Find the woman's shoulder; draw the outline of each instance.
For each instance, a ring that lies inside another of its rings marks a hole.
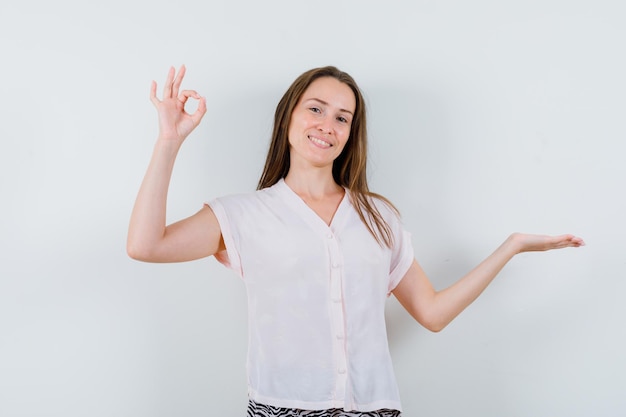
[[[227,194],[216,198],[212,201],[229,207],[248,207],[260,204],[265,200],[273,197],[276,193],[276,186],[271,186],[263,189],[245,192]]]
[[[391,200],[381,194],[369,191],[367,194],[363,194],[363,198],[369,202],[378,211],[385,217],[390,216],[399,217],[400,213],[396,207],[391,201]],[[352,196],[356,193],[351,192]]]

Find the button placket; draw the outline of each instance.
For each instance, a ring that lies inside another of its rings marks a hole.
[[[334,345],[336,373],[335,384],[335,399],[345,399],[347,377],[347,362],[345,340],[345,323],[342,284],[342,279],[341,256],[337,240],[332,233],[328,233],[327,238],[330,266],[330,297],[331,301],[330,305],[332,330],[335,336],[333,342]]]

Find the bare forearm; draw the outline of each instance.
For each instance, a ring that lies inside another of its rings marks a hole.
[[[436,293],[432,301],[433,317],[436,327],[441,329],[448,324],[476,299],[488,286],[502,269],[513,257],[518,251],[518,247],[515,242],[515,235],[512,235],[490,255],[471,271],[450,287]]]
[[[435,331],[440,331],[477,298],[493,280],[506,264],[518,253],[533,251],[544,251],[563,248],[584,246],[585,242],[581,238],[570,234],[557,236],[514,233],[488,257],[469,273],[451,286],[441,291],[435,291],[430,281],[416,260],[393,291],[399,301],[416,320],[430,330]]]
[[[164,236],[166,223],[166,213],[167,195],[174,164],[180,145],[172,141],[158,140],[154,148],[151,160],[139,190],[131,216],[127,244],[128,253],[132,257],[139,257],[141,252],[150,250]]]

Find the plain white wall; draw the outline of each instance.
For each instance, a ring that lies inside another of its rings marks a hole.
[[[163,82],[169,65],[188,65],[185,85],[207,96],[209,112],[181,151],[172,182],[168,215],[172,221],[196,212],[204,201],[220,195],[254,189],[264,158],[275,104],[293,79],[310,67],[334,64],[354,75],[368,99],[371,140],[371,187],[396,202],[413,237],[416,256],[439,289],[466,273],[513,231],[580,234],[588,243],[587,248],[521,256],[513,260],[483,296],[441,334],[430,334],[410,319],[392,297],[388,306],[389,339],[407,416],[621,416],[626,414],[626,340],[624,326],[626,285],[624,123],[626,106],[625,7],[621,1],[383,1],[111,1],[97,2],[3,2],[0,6],[0,139],[0,416],[236,416],[245,413],[246,306],[243,283],[212,259],[176,265],[145,265],[126,258],[125,240],[129,214],[156,136],[156,114],[148,98],[151,79]]]

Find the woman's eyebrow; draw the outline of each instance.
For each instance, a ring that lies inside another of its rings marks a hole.
[[[328,103],[323,100],[316,98],[309,98],[306,100],[311,100],[316,101],[323,105],[328,106]],[[349,113],[351,116],[354,113],[346,109],[338,109],[342,112]]]

